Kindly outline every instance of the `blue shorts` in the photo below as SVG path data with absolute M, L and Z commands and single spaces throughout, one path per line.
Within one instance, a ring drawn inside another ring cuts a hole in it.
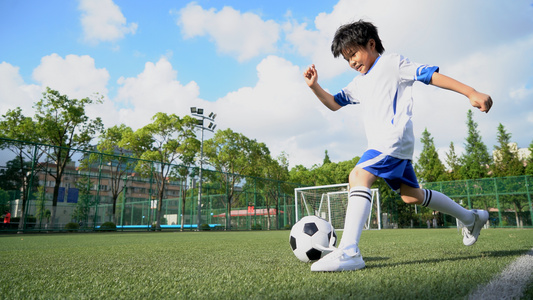
M 365 170 L 378 177 L 383 178 L 386 182 L 394 191 L 399 192 L 400 190 L 401 184 L 405 184 L 411 187 L 418 188 L 420 187 L 417 180 L 412 164 L 411 160 L 404 159 L 400 159 L 386 155 L 384 155 L 380 152 L 376 150 L 367 150 L 360 159 L 357 166 Z

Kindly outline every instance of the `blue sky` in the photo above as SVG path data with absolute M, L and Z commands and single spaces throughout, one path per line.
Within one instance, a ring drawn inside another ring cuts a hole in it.
M 174 68 L 179 71 L 179 80 L 184 82 L 195 81 L 202 87 L 201 96 L 209 101 L 213 101 L 243 86 L 253 85 L 257 79 L 255 67 L 263 57 L 257 56 L 237 63 L 234 56 L 217 53 L 216 45 L 207 38 L 197 37 L 184 39 L 177 23 L 179 11 L 192 2 L 180 1 L 114 1 L 126 19 L 126 26 L 135 23 L 137 27 L 134 33 L 127 33 L 121 38 L 91 42 L 84 41 L 84 29 L 80 19 L 83 14 L 79 1 L 58 1 L 44 2 L 36 0 L 23 1 L 3 0 L 0 3 L 2 28 L 1 37 L 9 46 L 1 52 L 2 60 L 21 67 L 20 73 L 25 81 L 31 82 L 33 69 L 44 55 L 56 53 L 62 57 L 70 54 L 81 55 L 90 55 L 95 61 L 95 68 L 106 68 L 110 75 L 110 83 L 121 77 L 135 76 L 143 71 L 145 62 L 150 61 L 155 62 L 162 56 L 168 57 Z M 296 1 L 288 5 L 282 1 L 194 1 L 206 10 L 211 9 L 218 11 L 225 7 L 231 7 L 243 13 L 251 13 L 256 14 L 265 20 L 273 20 L 281 24 L 287 21 L 287 16 L 289 12 L 303 20 L 313 21 L 309 17 L 331 8 L 335 2 L 327 1 L 317 1 L 311 6 Z M 229 69 L 232 76 L 214 76 Z M 298 56 L 285 51 L 285 55 L 290 55 L 295 60 L 299 60 Z M 216 58 L 216 64 L 207 62 Z M 114 96 L 113 89 L 108 96 Z M 284 52 L 281 48 L 277 53 Z
M 20 105 L 26 115 L 33 115 L 32 107 L 47 85 L 73 98 L 90 97 L 96 92 L 104 96 L 105 104 L 87 108 L 88 115 L 101 117 L 107 127 L 122 123 L 137 129 L 147 124 L 156 112 L 161 111 L 183 115 L 188 114 L 190 105 L 217 112 L 218 129 L 230 128 L 267 144 L 274 156 L 284 152 L 288 153 L 291 166 L 302 164 L 308 167 L 321 162 L 326 149 L 334 161 L 347 160 L 362 153 L 366 147 L 361 110 L 354 106 L 332 113 L 322 106 L 305 85 L 301 75 L 304 68 L 313 63 L 318 67 L 320 84 L 333 93 L 346 86 L 357 73 L 350 71 L 346 63 L 332 57 L 329 48 L 333 32 L 341 24 L 362 18 L 377 24 L 387 52 L 401 53 L 414 61 L 439 66 L 442 72 L 493 96 L 495 104 L 489 115 L 475 111 L 474 118 L 490 151 L 496 143 L 496 129 L 501 122 L 521 147 L 528 147 L 533 140 L 533 10 L 532 0 L 506 1 L 413 0 L 401 1 L 370 0 L 332 1 L 171 1 L 108 0 L 74 1 L 0 0 L 0 115 Z M 442 157 L 452 141 L 461 152 L 466 136 L 466 112 L 470 107 L 466 98 L 450 92 L 420 85 L 415 88 L 415 134 L 418 142 L 423 128 L 428 128 Z M 417 142 L 415 159 L 422 147 Z

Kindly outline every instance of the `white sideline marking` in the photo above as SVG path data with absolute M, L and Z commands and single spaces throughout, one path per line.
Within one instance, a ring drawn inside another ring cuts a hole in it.
M 468 299 L 520 299 L 530 281 L 533 280 L 533 247 L 525 254 L 521 256 L 502 271 L 502 273 L 496 276 L 486 285 L 478 287 L 474 292 L 469 295 Z

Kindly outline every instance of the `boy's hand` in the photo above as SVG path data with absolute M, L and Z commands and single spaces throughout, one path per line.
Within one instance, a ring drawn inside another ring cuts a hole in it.
M 317 82 L 318 78 L 318 74 L 314 64 L 313 64 L 304 71 L 303 75 L 306 82 L 309 87 L 310 87 L 314 86 Z
M 470 95 L 469 98 L 470 102 L 472 106 L 478 108 L 482 112 L 488 113 L 492 106 L 493 102 L 490 96 L 476 91 Z
M 318 83 L 318 74 L 316 69 L 314 65 L 309 66 L 303 73 L 304 78 L 307 84 L 322 103 L 328 108 L 334 112 L 342 107 L 335 101 L 334 96 L 329 93 L 323 89 Z

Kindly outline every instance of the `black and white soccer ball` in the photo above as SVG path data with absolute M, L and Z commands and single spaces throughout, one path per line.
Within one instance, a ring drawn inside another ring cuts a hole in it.
M 290 234 L 290 245 L 296 257 L 303 262 L 311 262 L 319 259 L 326 254 L 322 249 L 337 245 L 337 237 L 333 226 L 326 220 L 316 216 L 305 216 L 292 227 Z

